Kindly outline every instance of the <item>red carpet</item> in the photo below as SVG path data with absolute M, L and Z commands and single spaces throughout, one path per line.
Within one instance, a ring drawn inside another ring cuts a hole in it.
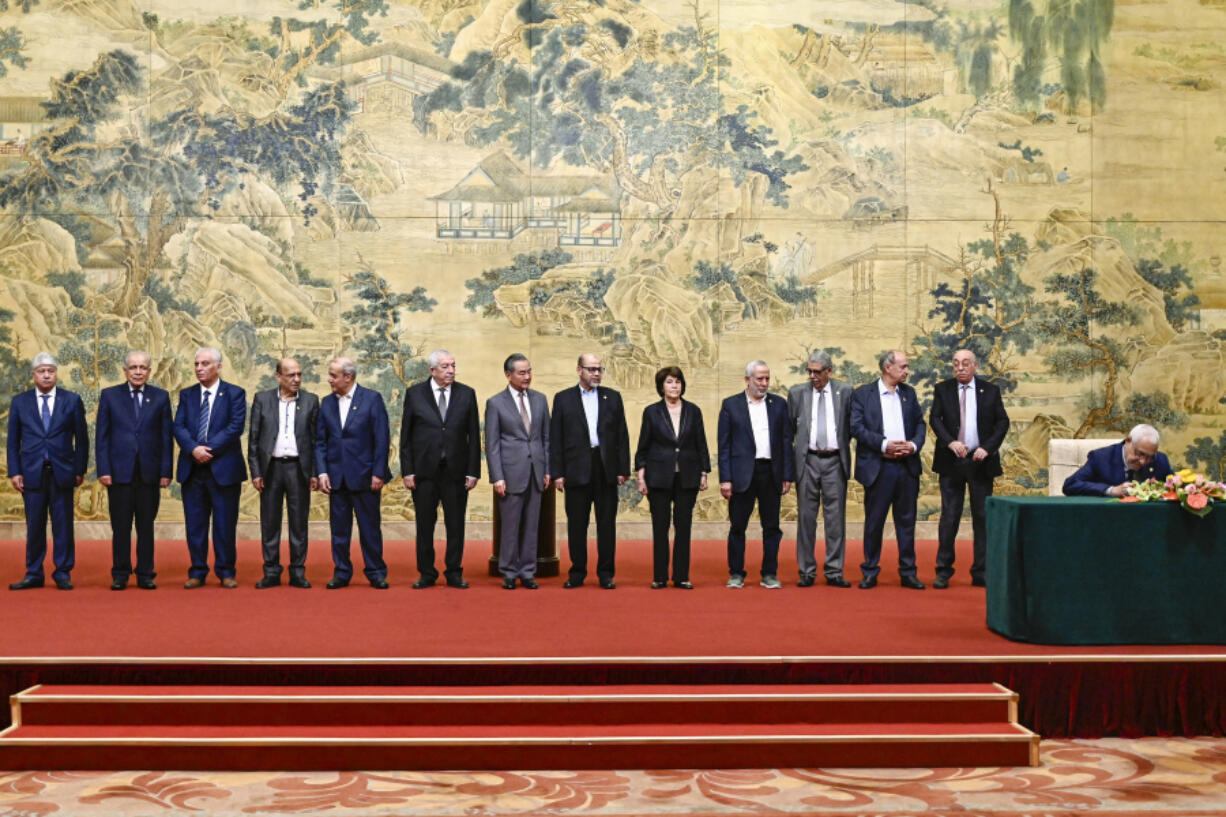
M 794 544 L 786 541 L 781 549 L 781 591 L 758 587 L 752 542 L 749 579 L 744 590 L 727 590 L 723 542 L 696 542 L 692 577 L 697 590 L 651 590 L 650 543 L 642 541 L 619 542 L 617 590 L 601 591 L 592 576 L 582 589 L 564 591 L 561 578 L 542 580 L 540 590 L 505 591 L 486 571 L 489 546 L 470 542 L 465 560 L 469 590 L 410 588 L 417 576 L 411 542 L 387 543 L 390 591 L 375 591 L 358 575 L 350 587 L 333 592 L 323 588 L 332 570 L 326 543 L 313 542 L 308 567 L 309 591 L 284 586 L 258 591 L 252 586 L 261 576 L 258 542 L 239 542 L 239 589 L 225 591 L 211 575 L 205 588 L 184 591 L 187 562 L 184 542 L 160 542 L 158 548 L 158 590 L 109 591 L 109 542 L 79 542 L 73 592 L 61 592 L 52 587 L 18 592 L 0 591 L 0 656 L 27 658 L 49 657 L 452 658 L 699 656 L 912 656 L 953 657 L 1207 653 L 1226 656 L 1226 647 L 1055 647 L 1012 642 L 986 630 L 984 589 L 970 587 L 968 575 L 959 573 L 948 591 L 902 589 L 889 562 L 874 590 L 796 587 Z M 24 543 L 0 542 L 0 560 L 12 582 L 20 578 Z M 919 542 L 920 579 L 930 584 L 936 544 Z M 849 558 L 848 580 L 859 580 L 858 559 Z M 860 543 L 853 541 L 848 553 L 857 555 Z

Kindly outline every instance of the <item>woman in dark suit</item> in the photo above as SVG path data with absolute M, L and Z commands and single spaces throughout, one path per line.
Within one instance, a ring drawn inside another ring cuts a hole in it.
M 644 408 L 635 461 L 639 492 L 648 498 L 653 528 L 653 589 L 665 588 L 668 578 L 670 521 L 675 527 L 673 562 L 673 582 L 676 587 L 693 590 L 689 575 L 692 514 L 698 491 L 706 489 L 710 460 L 701 409 L 682 398 L 685 390 L 685 376 L 677 366 L 659 369 L 655 378 L 657 391 L 663 399 Z

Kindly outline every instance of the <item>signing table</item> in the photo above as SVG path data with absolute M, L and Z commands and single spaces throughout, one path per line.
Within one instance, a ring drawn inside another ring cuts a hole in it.
M 987 622 L 990 629 L 1013 640 L 1052 644 L 1226 644 L 1226 506 L 1217 508 L 1205 518 L 1196 517 L 1172 502 L 1126 504 L 1104 498 L 990 497 L 987 503 Z

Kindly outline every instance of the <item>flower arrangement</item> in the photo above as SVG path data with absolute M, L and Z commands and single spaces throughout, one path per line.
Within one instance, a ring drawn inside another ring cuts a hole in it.
M 1151 479 L 1144 482 L 1134 482 L 1129 485 L 1126 496 L 1120 501 L 1129 502 L 1178 501 L 1185 510 L 1200 517 L 1204 517 L 1211 512 L 1215 503 L 1226 501 L 1226 483 L 1213 481 L 1187 467 L 1168 476 L 1164 483 Z

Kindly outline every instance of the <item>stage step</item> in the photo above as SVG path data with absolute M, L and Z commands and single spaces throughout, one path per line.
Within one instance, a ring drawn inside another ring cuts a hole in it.
M 996 684 L 904 685 L 746 685 L 713 685 L 384 687 L 36 686 L 12 697 L 13 726 L 0 734 L 0 769 L 185 769 L 216 770 L 730 768 L 742 767 L 885 766 L 1017 766 L 1037 763 L 1038 736 L 1016 724 L 1017 695 Z

